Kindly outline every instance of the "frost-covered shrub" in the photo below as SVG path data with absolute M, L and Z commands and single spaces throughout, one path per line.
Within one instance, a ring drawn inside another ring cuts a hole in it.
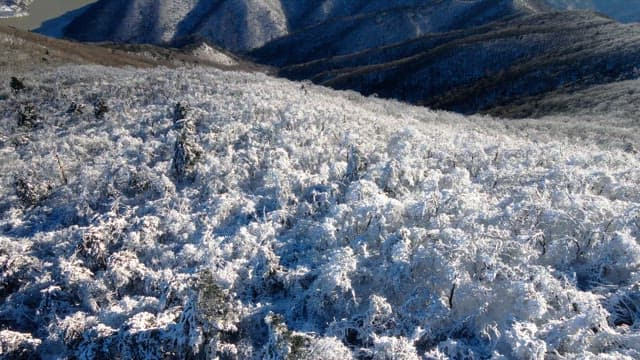
M 24 249 L 21 245 L 17 250 L 12 244 L 8 243 L 7 238 L 0 238 L 0 300 L 4 300 L 9 296 L 19 291 L 22 286 L 29 283 L 34 278 L 34 272 L 39 270 L 39 265 L 37 259 L 21 253 Z
M 269 339 L 263 350 L 263 359 L 311 360 L 349 360 L 353 358 L 352 351 L 336 338 L 325 337 L 317 338 L 307 334 L 289 330 L 282 316 L 270 312 L 265 319 L 269 329 Z
M 269 338 L 264 350 L 264 358 L 274 360 L 292 358 L 297 355 L 297 354 L 304 345 L 306 339 L 302 338 L 298 338 L 292 339 L 292 333 L 289 331 L 282 315 L 270 313 L 265 317 L 265 322 L 269 328 Z
M 327 254 L 328 260 L 320 269 L 318 278 L 314 281 L 308 294 L 308 299 L 306 305 L 310 312 L 316 317 L 325 321 L 330 321 L 332 316 L 341 318 L 348 315 L 350 311 L 356 304 L 356 300 L 351 280 L 351 274 L 357 270 L 357 262 L 354 252 L 349 248 L 335 250 L 333 253 Z
M 536 335 L 537 329 L 535 325 L 531 323 L 516 323 L 506 335 L 506 340 L 510 346 L 513 358 L 520 359 L 528 359 L 543 360 L 547 351 L 546 343 L 544 341 L 536 339 Z
M 186 128 L 177 138 L 175 142 L 172 166 L 176 177 L 179 181 L 190 180 L 194 178 L 196 174 L 196 167 L 203 153 L 202 148 L 197 144 L 195 139 Z
M 11 77 L 10 82 L 10 86 L 13 92 L 16 93 L 23 91 L 26 88 L 23 82 L 22 81 L 15 77 Z
M 41 341 L 33 338 L 30 334 L 26 334 L 7 330 L 0 330 L 0 354 L 2 354 L 2 358 L 8 360 L 32 360 L 41 359 L 37 352 L 37 348 L 41 343 Z
M 38 204 L 49 196 L 53 186 L 50 182 L 39 179 L 33 176 L 28 177 L 18 176 L 14 183 L 16 195 L 23 205 L 30 206 L 34 206 Z
M 195 125 L 192 119 L 187 118 L 189 111 L 188 107 L 181 105 L 181 103 L 177 103 L 174 108 L 173 120 L 175 128 L 178 132 L 174 145 L 172 166 L 175 176 L 179 181 L 188 180 L 193 180 L 196 173 L 196 166 L 203 154 L 203 150 L 197 142 Z
M 369 310 L 365 318 L 363 326 L 368 334 L 373 337 L 383 335 L 391 335 L 397 327 L 397 319 L 395 319 L 394 312 L 392 307 L 382 296 L 373 295 L 370 299 Z
M 277 314 L 270 313 L 264 318 L 269 330 L 269 339 L 263 350 L 263 359 L 281 360 L 279 359 L 294 360 L 329 359 L 351 359 L 351 353 L 343 344 L 335 343 L 331 339 L 321 340 L 315 339 L 309 335 L 289 330 L 282 316 Z M 335 344 L 337 347 L 329 348 L 330 344 Z
M 166 190 L 165 185 L 161 177 L 155 174 L 153 170 L 144 165 L 137 166 L 125 166 L 115 169 L 111 179 L 114 189 L 125 196 L 133 198 L 137 196 L 143 196 L 149 199 L 154 199 L 164 194 Z
M 374 342 L 373 359 L 376 360 L 390 360 L 394 359 L 403 360 L 418 360 L 419 358 L 413 345 L 406 339 L 402 338 L 385 337 L 375 338 Z
M 93 105 L 94 109 L 94 115 L 96 119 L 104 119 L 104 116 L 109 112 L 109 108 L 107 105 L 105 100 L 101 98 L 99 98 L 94 101 Z
M 353 354 L 349 348 L 336 338 L 328 337 L 323 337 L 321 338 L 311 340 L 309 345 L 302 359 L 307 360 L 348 360 L 353 359 Z
M 216 281 L 210 271 L 206 270 L 200 273 L 198 283 L 198 298 L 197 305 L 198 313 L 210 328 L 209 331 L 215 332 L 219 331 L 228 332 L 233 332 L 237 330 L 234 324 L 237 320 L 237 309 L 233 308 L 233 299 L 228 292 L 215 283 Z
M 355 146 L 350 147 L 348 154 L 347 167 L 345 177 L 347 181 L 354 181 L 358 180 L 367 169 L 367 159 Z
M 629 289 L 622 289 L 614 294 L 606 300 L 605 305 L 610 314 L 609 321 L 613 326 L 627 326 L 636 329 L 640 326 L 640 290 L 637 284 L 635 284 Z
M 83 113 L 84 111 L 85 106 L 82 104 L 77 103 L 74 101 L 72 101 L 68 108 L 67 107 L 66 113 L 72 115 L 78 115 Z
M 309 206 L 309 209 L 304 209 L 307 215 L 315 214 L 322 215 L 328 211 L 332 205 L 336 203 L 339 190 L 336 188 L 329 185 L 315 185 L 310 187 L 306 190 L 303 198 Z
M 90 227 L 82 234 L 82 240 L 78 246 L 77 250 L 77 254 L 83 261 L 85 266 L 93 272 L 107 270 L 109 262 L 111 256 L 116 250 L 120 249 L 123 238 L 123 234 L 125 223 L 116 219 L 111 219 L 107 218 L 105 221 Z
M 52 337 L 69 349 L 77 349 L 81 343 L 86 332 L 92 327 L 97 325 L 98 319 L 83 312 L 80 311 L 65 317 L 59 320 L 59 332 L 54 334 Z
M 17 126 L 28 129 L 34 129 L 40 125 L 40 118 L 38 114 L 35 109 L 34 105 L 30 104 L 25 104 L 27 105 L 22 105 L 18 111 L 17 118 Z
M 188 106 L 183 105 L 179 102 L 175 104 L 173 111 L 173 118 L 174 124 L 177 128 L 181 128 L 183 124 L 182 121 L 186 119 L 188 114 L 190 110 Z

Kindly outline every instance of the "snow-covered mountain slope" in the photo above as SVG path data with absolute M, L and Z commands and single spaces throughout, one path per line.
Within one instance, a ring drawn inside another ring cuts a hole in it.
M 329 58 L 319 56 L 315 61 L 303 62 L 314 56 L 294 50 L 287 55 L 275 56 L 286 52 L 279 51 L 278 42 L 286 43 L 286 38 L 253 52 L 259 62 L 273 62 L 284 67 L 279 71 L 284 76 L 295 79 L 310 79 L 318 83 L 341 89 L 354 89 L 366 94 L 374 94 L 430 106 L 469 113 L 488 110 L 494 107 L 516 102 L 521 98 L 556 91 L 574 91 L 585 87 L 638 77 L 637 65 L 640 58 L 640 26 L 620 24 L 608 18 L 589 12 L 550 12 L 517 17 L 468 29 L 440 34 L 431 34 L 410 41 Z
M 453 1 L 433 2 L 425 5 L 380 12 L 365 13 L 357 16 L 332 19 L 304 29 L 283 38 L 271 42 L 253 53 L 259 60 L 277 66 L 293 65 L 335 56 L 351 54 L 378 47 L 400 43 L 433 33 L 445 33 L 450 31 L 482 25 L 495 20 L 520 14 L 532 13 L 530 9 L 514 5 L 513 1 L 477 1 L 465 2 Z
M 634 149 L 640 141 L 636 118 L 548 119 L 535 122 L 468 117 L 268 77 L 262 74 L 224 72 L 208 69 L 116 69 L 91 66 L 71 66 L 22 74 L 23 87 L 4 85 L 0 92 L 0 348 L 8 356 L 154 359 L 158 358 L 325 359 L 511 358 L 515 359 L 590 358 L 634 359 L 640 357 L 640 222 L 640 160 Z
M 459 0 L 433 1 L 404 0 L 391 2 L 384 0 L 317 0 L 309 1 L 287 0 L 231 0 L 219 1 L 137 0 L 133 1 L 115 0 L 101 0 L 71 23 L 64 31 L 65 36 L 83 41 L 112 41 L 142 43 L 173 43 L 185 37 L 199 36 L 227 49 L 241 52 L 260 47 L 274 39 L 314 26 L 326 29 L 324 35 L 337 35 L 332 31 L 350 32 L 349 49 L 368 48 L 403 39 L 408 39 L 426 32 L 449 30 L 486 22 L 503 15 L 518 12 L 530 12 L 542 7 L 537 0 L 520 1 L 508 0 L 485 0 L 463 1 Z M 314 43 L 317 38 L 306 38 L 308 42 Z M 347 45 L 342 38 L 342 46 Z M 381 37 L 381 31 L 387 35 Z
M 29 5 L 34 1 L 32 0 L 0 0 L 0 18 L 4 18 L 26 16 L 28 13 L 28 9 Z
M 277 1 L 250 0 L 242 1 L 212 1 L 180 0 L 100 0 L 64 29 L 64 36 L 83 41 L 113 41 L 120 42 L 166 44 L 187 36 L 200 35 L 231 50 L 240 50 L 259 46 L 275 37 L 284 35 L 287 30 L 286 19 Z
M 640 0 L 546 0 L 551 4 L 561 9 L 590 9 L 599 11 L 612 17 L 619 21 L 626 22 L 640 22 Z

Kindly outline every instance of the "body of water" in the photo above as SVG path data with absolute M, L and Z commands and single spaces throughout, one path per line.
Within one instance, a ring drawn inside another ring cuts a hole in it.
M 39 28 L 45 21 L 59 17 L 69 12 L 83 7 L 96 1 L 97 0 L 35 0 L 31 5 L 29 9 L 30 16 L 16 18 L 0 19 L 0 25 L 7 25 L 26 30 L 33 30 Z

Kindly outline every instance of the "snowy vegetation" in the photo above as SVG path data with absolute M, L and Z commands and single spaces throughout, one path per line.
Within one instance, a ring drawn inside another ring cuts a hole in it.
M 163 358 L 278 359 L 386 359 L 503 358 L 507 359 L 640 358 L 640 207 L 640 164 L 633 120 L 552 118 L 535 122 L 461 116 L 254 74 L 198 69 L 125 70 L 91 66 L 69 66 L 16 77 L 2 72 L 0 106 L 0 352 L 6 356 L 151 359 Z
M 0 18 L 20 17 L 28 15 L 28 7 L 34 0 L 0 0 Z

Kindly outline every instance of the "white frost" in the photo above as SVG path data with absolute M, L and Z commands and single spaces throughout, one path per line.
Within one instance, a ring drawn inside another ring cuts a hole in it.
M 535 122 L 461 116 L 343 92 L 251 74 L 194 68 L 141 70 L 73 66 L 24 75 L 25 90 L 0 89 L 0 314 L 3 324 L 0 346 L 17 355 L 34 354 L 85 359 L 104 357 L 151 359 L 174 354 L 198 354 L 213 358 L 375 358 L 639 358 L 640 260 L 640 160 L 625 144 L 639 142 L 631 119 L 593 118 L 583 123 L 570 118 L 549 118 Z M 19 120 L 27 104 L 37 116 Z M 629 136 L 622 142 L 617 135 L 625 130 Z

